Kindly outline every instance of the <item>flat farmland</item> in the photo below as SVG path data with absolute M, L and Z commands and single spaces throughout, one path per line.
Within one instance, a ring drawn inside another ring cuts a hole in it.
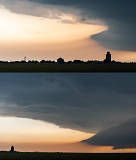
M 7 152 L 0 152 L 0 159 L 5 160 L 136 160 L 136 154 L 129 153 L 131 154 L 125 153 L 127 154 L 122 153 L 106 154 L 91 154 L 77 153 L 73 154 L 75 153 L 21 153 L 17 152 L 13 153 Z
M 136 72 L 136 66 L 135 62 L 134 64 L 128 63 L 124 64 L 66 64 L 55 64 L 57 63 L 49 64 L 43 64 L 39 63 L 35 64 L 23 63 L 1 63 L 0 66 L 0 72 Z

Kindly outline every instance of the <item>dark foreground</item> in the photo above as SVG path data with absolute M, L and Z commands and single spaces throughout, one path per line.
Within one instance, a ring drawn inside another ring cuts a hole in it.
M 18 64 L 14 63 L 1 63 L 0 66 L 0 72 L 136 72 L 136 63 L 128 64 L 130 63 L 122 64 L 55 64 L 42 64 L 40 63 L 36 64 L 22 63 Z
M 3 160 L 136 160 L 136 154 L 130 154 L 132 153 L 128 154 L 129 153 L 123 154 L 84 154 L 80 153 L 82 154 L 74 153 L 76 154 L 70 153 L 17 153 L 19 152 L 14 153 L 4 152 L 0 152 L 0 159 Z

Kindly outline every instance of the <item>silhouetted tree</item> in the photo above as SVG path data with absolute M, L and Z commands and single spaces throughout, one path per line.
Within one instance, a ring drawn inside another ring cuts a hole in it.
M 19 63 L 25 63 L 27 62 L 23 60 Z
M 46 63 L 46 61 L 45 60 L 41 60 L 40 63 Z
M 60 64 L 64 64 L 65 63 L 64 59 L 60 58 L 58 60 L 57 58 L 57 63 Z
M 68 61 L 67 63 L 74 63 L 72 61 Z
M 78 60 L 74 60 L 73 64 L 74 63 L 84 63 L 84 61 Z

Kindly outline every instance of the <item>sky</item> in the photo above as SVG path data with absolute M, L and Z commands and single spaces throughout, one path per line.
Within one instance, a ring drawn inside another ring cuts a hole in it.
M 0 0 L 0 59 L 6 61 L 23 60 L 25 56 L 29 60 L 55 60 L 60 57 L 64 58 L 66 61 L 71 60 L 77 59 L 84 60 L 104 60 L 107 51 L 111 51 L 113 60 L 125 62 L 136 62 L 136 56 L 135 37 L 136 33 L 135 28 L 136 23 L 135 20 L 135 7 L 136 3 L 135 0 L 84 0 L 80 0 L 76 1 L 70 0 L 67 1 L 63 0 L 12 0 L 12 2 L 9 0 Z
M 135 85 L 136 77 L 136 73 L 22 73 L 0 73 L 1 80 L 0 87 L 0 124 L 1 128 L 0 137 L 0 150 L 9 150 L 11 145 L 15 145 L 15 150 L 20 151 L 64 152 L 87 152 L 91 153 L 102 152 L 136 152 L 136 140 L 135 136 L 136 132 L 136 125 L 135 127 L 136 119 L 136 98 L 135 100 L 136 92 Z

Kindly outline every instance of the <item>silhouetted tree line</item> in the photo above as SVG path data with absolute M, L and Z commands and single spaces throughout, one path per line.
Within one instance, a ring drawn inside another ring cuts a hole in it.
M 9 61 L 11 62 L 7 61 L 0 61 L 0 63 L 18 63 L 16 64 L 23 63 L 29 63 L 32 64 L 30 63 L 36 64 L 41 63 L 45 64 L 43 63 L 57 63 L 57 62 L 49 60 L 49 61 L 42 60 L 40 61 L 36 60 L 32 60 L 26 61 L 22 60 L 20 61 Z
M 17 63 L 15 64 L 19 63 L 23 63 L 34 64 L 54 64 L 52 63 L 61 64 L 105 64 L 109 63 L 107 64 L 116 63 L 123 63 L 121 62 L 117 62 L 113 60 L 112 61 L 112 56 L 110 52 L 107 52 L 106 55 L 106 59 L 105 59 L 102 61 L 94 60 L 90 60 L 86 61 L 80 60 L 67 61 L 67 62 L 62 58 L 58 58 L 57 61 L 45 60 L 37 61 L 39 60 L 29 60 L 27 61 L 25 56 L 24 59 L 25 60 L 17 61 L 9 61 L 11 62 L 5 61 L 0 61 L 0 63 Z M 132 63 L 136 63 L 136 62 L 130 62 L 130 64 Z
M 58 61 L 44 60 L 39 61 L 37 60 L 33 60 L 23 61 L 25 60 L 17 61 L 9 61 L 11 62 L 7 61 L 0 61 L 0 63 L 11 63 L 22 64 L 20 63 L 25 64 L 25 63 L 28 64 L 54 64 L 52 63 L 56 64 L 54 63 L 59 64 L 96 64 L 111 63 L 120 63 L 122 62 L 110 61 L 112 62 L 102 61 L 93 60 L 95 61 L 91 60 L 93 61 L 90 60 L 86 61 L 79 60 L 67 61 L 67 62 L 63 60 L 65 59 L 60 58 L 58 59 L 56 60 Z

